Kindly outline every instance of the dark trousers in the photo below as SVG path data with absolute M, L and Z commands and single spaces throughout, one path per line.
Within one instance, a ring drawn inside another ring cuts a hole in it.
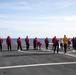
M 64 53 L 66 53 L 67 48 L 67 44 L 64 44 Z
M 0 43 L 0 49 L 2 52 L 2 43 Z
M 76 44 L 74 44 L 74 48 L 76 51 Z
M 46 49 L 48 49 L 49 44 L 44 44 L 46 45 Z
M 17 49 L 20 50 L 18 49 L 22 50 L 22 48 L 21 44 L 18 44 Z
M 60 48 L 63 49 L 63 43 L 60 43 Z
M 73 44 L 73 49 L 76 50 L 76 43 Z
M 26 43 L 26 48 L 28 51 L 29 47 L 29 43 Z
M 7 43 L 7 46 L 8 50 L 11 50 L 11 43 Z
M 72 48 L 75 49 L 75 46 L 73 42 L 72 43 Z
M 37 43 L 33 43 L 34 49 L 37 49 L 38 45 Z
M 54 44 L 54 54 L 57 49 L 57 54 L 59 51 L 59 43 L 58 42 Z

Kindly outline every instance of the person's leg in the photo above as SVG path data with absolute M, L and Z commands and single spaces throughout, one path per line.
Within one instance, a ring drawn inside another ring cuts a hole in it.
M 66 45 L 64 43 L 64 54 L 66 51 Z
M 74 49 L 76 52 L 76 44 L 74 44 Z
M 67 43 L 66 46 L 66 51 L 64 52 L 67 52 Z
M 27 51 L 29 48 L 29 43 L 27 43 Z
M 0 44 L 0 48 L 2 52 L 2 50 L 1 43 Z
M 28 44 L 26 42 L 26 50 L 28 50 L 27 47 L 28 49 Z
M 2 50 L 2 43 L 1 45 L 1 52 Z
M 7 48 L 9 52 L 9 43 L 7 43 Z
M 54 54 L 56 50 L 56 44 L 54 44 Z
M 47 44 L 45 44 L 46 46 L 46 50 L 47 48 Z
M 33 43 L 33 47 L 35 50 L 35 43 Z
M 63 48 L 63 44 L 61 42 L 60 47 L 62 50 Z
M 17 44 L 17 50 L 19 50 L 19 44 Z
M 22 47 L 20 43 L 20 50 L 22 50 Z
M 0 43 L 0 48 L 2 52 L 2 43 Z
M 34 43 L 34 49 L 36 49 L 36 43 Z
M 70 43 L 68 46 L 69 48 L 67 49 L 70 49 Z
M 74 47 L 74 43 L 72 43 L 72 48 L 75 49 Z
M 26 43 L 26 48 L 28 51 L 29 47 L 29 43 Z
M 48 49 L 48 44 L 46 44 L 46 49 Z
M 59 51 L 59 43 L 57 43 L 57 54 Z
M 75 49 L 76 51 L 76 46 Z
M 67 46 L 68 45 L 64 44 L 64 53 L 66 53 Z
M 36 42 L 36 49 L 38 49 L 38 44 Z
M 11 42 L 9 45 L 11 51 Z
M 49 46 L 49 45 L 48 43 L 47 46 L 47 50 Z
M 39 49 L 41 49 L 41 45 L 39 45 Z
M 62 50 L 62 43 L 60 43 L 60 47 Z

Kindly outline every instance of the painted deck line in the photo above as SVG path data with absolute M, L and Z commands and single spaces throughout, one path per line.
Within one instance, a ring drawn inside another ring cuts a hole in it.
M 73 57 L 76 57 L 76 55 L 70 54 L 68 53 L 72 53 L 70 52 L 72 51 L 68 52 L 64 54 L 64 52 L 59 52 L 59 54 L 62 54 Z
M 33 64 L 27 65 L 23 65 L 11 66 L 0 67 L 0 69 L 7 69 L 20 68 L 25 68 L 32 67 L 45 66 L 58 65 L 63 65 L 72 64 L 76 64 L 76 62 L 61 62 L 59 63 L 49 63 L 37 64 Z
M 43 48 L 40 49 L 45 52 L 40 52 L 28 51 L 24 51 L 18 50 L 19 52 L 28 53 L 41 53 L 39 54 L 46 53 L 53 53 L 53 50 L 48 50 L 50 49 L 47 50 Z M 68 53 L 75 52 L 74 50 L 72 51 L 68 51 L 68 52 L 64 54 L 64 52 L 59 52 L 59 54 L 62 54 L 74 57 L 76 57 L 76 55 L 70 54 Z M 32 47 L 32 46 L 31 45 L 31 47 Z
M 40 49 L 43 51 L 52 51 L 53 53 L 53 50 L 49 49 L 47 50 L 43 48 Z
M 40 52 L 28 51 L 24 51 L 18 50 L 19 52 L 28 53 L 37 53 L 41 54 L 48 53 L 52 53 L 50 52 Z
M 74 52 L 72 53 L 76 52 L 75 50 L 71 51 L 68 51 L 68 52 L 64 54 L 64 52 L 59 52 L 59 54 L 62 54 L 74 57 L 76 57 L 76 55 L 70 54 L 68 53 Z M 42 51 L 49 51 L 54 52 L 51 50 L 46 50 L 43 48 L 42 47 Z
M 73 56 L 71 57 L 76 57 L 76 55 L 70 54 L 65 53 L 67 54 L 64 55 Z

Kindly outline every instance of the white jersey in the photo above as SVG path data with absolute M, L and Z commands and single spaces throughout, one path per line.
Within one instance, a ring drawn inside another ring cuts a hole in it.
M 60 43 L 63 43 L 63 40 L 61 38 Z

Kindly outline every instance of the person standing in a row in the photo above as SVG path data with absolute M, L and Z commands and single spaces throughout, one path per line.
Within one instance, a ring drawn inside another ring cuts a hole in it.
M 60 38 L 60 47 L 63 51 L 63 40 L 64 39 Z
M 54 50 L 54 40 L 56 36 L 55 35 L 52 39 L 53 47 Z
M 45 42 L 46 49 L 48 49 L 49 44 L 49 40 L 48 37 L 46 37 Z
M 70 38 L 68 38 L 68 49 L 70 49 L 70 45 L 71 43 Z
M 19 49 L 22 50 L 22 45 L 21 47 L 22 42 L 20 38 L 20 36 L 17 40 L 17 46 L 18 44 L 17 49 L 18 51 Z
M 10 36 L 9 35 L 6 39 L 6 42 L 8 50 L 11 50 L 11 46 L 12 40 Z
M 68 40 L 69 40 L 66 36 L 65 34 L 63 39 L 64 47 L 64 53 L 66 53 L 67 48 L 68 44 Z
M 3 40 L 4 39 L 0 38 L 0 49 L 2 52 L 2 46 Z
M 53 44 L 54 54 L 57 48 L 57 54 L 59 51 L 59 41 L 56 37 L 56 35 L 52 40 Z
M 74 36 L 71 40 L 72 44 L 73 51 L 74 49 L 74 41 L 75 37 Z
M 38 43 L 37 36 L 33 41 L 33 45 L 35 50 L 38 49 Z
M 76 36 L 73 41 L 74 49 L 76 52 Z
M 27 35 L 25 39 L 26 44 L 26 48 L 28 51 L 29 47 L 29 39 Z

